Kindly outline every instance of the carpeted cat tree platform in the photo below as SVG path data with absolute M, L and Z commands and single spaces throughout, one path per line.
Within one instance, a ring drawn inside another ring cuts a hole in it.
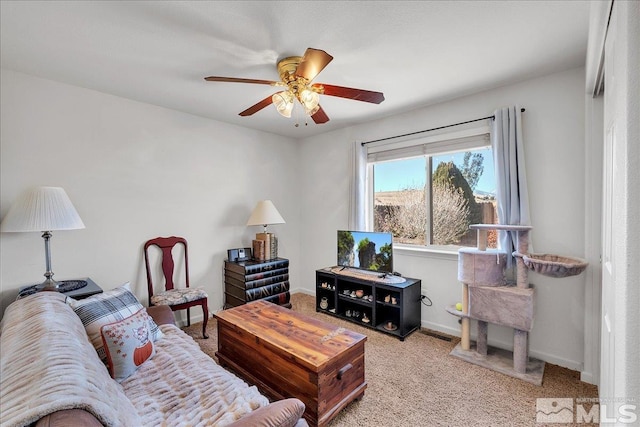
M 529 357 L 529 346 L 528 335 L 533 326 L 535 294 L 534 288 L 529 284 L 528 269 L 553 277 L 565 277 L 581 273 L 588 266 L 585 260 L 554 255 L 528 253 L 530 226 L 483 224 L 476 224 L 469 227 L 478 231 L 477 248 L 463 248 L 459 250 L 458 263 L 458 281 L 463 283 L 462 300 L 462 310 L 458 311 L 455 307 L 447 307 L 448 312 L 461 318 L 461 341 L 450 354 L 471 363 L 541 386 L 545 362 Z M 487 249 L 487 230 L 511 231 L 517 235 L 517 251 L 513 253 L 516 261 L 516 283 L 508 283 L 505 274 L 507 267 L 507 253 L 496 249 Z M 513 328 L 513 352 L 487 346 L 488 323 L 505 326 Z M 472 344 L 470 338 L 470 319 L 477 319 L 477 335 L 476 343 Z

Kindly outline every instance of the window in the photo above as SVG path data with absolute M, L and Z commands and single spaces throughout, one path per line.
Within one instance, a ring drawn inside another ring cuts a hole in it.
M 494 175 L 493 156 L 487 128 L 481 131 L 477 129 L 411 141 L 368 147 L 367 152 L 372 212 L 370 222 L 374 231 L 392 232 L 394 243 L 452 249 L 462 246 L 476 246 L 476 232 L 468 229 L 470 224 L 497 222 L 496 200 L 495 196 L 496 182 Z M 489 247 L 497 247 L 497 232 L 489 232 Z

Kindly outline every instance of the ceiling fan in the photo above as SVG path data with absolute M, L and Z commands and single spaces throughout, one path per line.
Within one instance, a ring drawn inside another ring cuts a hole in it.
M 211 76 L 205 78 L 205 81 L 246 83 L 270 85 L 285 88 L 285 90 L 276 93 L 262 100 L 241 112 L 239 116 L 250 116 L 273 103 L 280 114 L 285 117 L 290 118 L 294 104 L 294 100 L 298 100 L 307 115 L 311 117 L 316 124 L 326 123 L 330 120 L 318 102 L 321 94 L 377 104 L 384 101 L 384 93 L 345 87 L 311 82 L 334 58 L 321 49 L 308 48 L 303 57 L 295 56 L 284 58 L 277 63 L 277 69 L 282 81 L 277 81 Z

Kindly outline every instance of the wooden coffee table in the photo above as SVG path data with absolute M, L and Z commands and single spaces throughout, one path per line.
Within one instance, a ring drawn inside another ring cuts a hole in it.
M 300 399 L 306 406 L 304 417 L 311 426 L 324 426 L 332 419 L 349 403 L 363 395 L 367 385 L 364 376 L 364 348 L 366 336 L 313 318 L 265 301 L 257 301 L 222 311 L 215 315 L 218 321 L 218 350 L 216 354 L 221 365 L 230 368 L 271 398 L 277 400 L 292 397 Z

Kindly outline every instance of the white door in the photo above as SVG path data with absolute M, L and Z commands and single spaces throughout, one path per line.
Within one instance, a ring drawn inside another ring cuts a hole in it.
M 626 230 L 620 220 L 624 215 L 626 207 L 625 203 L 627 191 L 624 170 L 625 141 L 623 132 L 625 125 L 621 119 L 620 105 L 624 89 L 616 75 L 621 53 L 617 44 L 617 8 L 613 7 L 605 47 L 604 121 L 603 207 L 602 212 L 602 302 L 600 396 L 604 401 L 615 402 L 621 384 L 616 384 L 620 374 L 619 370 L 624 370 L 626 366 L 616 366 L 617 351 L 615 336 L 621 332 L 616 329 L 624 329 L 625 325 L 616 325 L 616 309 L 620 303 L 617 287 L 624 286 L 624 271 L 616 269 L 624 267 L 624 243 L 627 238 Z M 609 417 L 616 415 L 616 405 L 609 403 L 607 412 Z
M 614 62 L 615 54 L 615 31 L 610 31 L 605 42 L 604 127 L 603 191 L 602 224 L 602 279 L 601 342 L 600 397 L 605 398 L 613 398 L 615 393 L 615 290 L 616 286 L 615 257 L 615 238 L 617 229 L 615 221 L 616 179 L 615 161 L 616 157 L 616 101 L 615 96 L 617 92 Z M 615 12 L 611 18 L 609 28 L 615 28 Z
M 602 425 L 640 424 L 638 397 L 640 393 L 640 373 L 638 361 L 640 346 L 640 336 L 638 332 L 640 291 L 638 285 L 640 244 L 638 239 L 640 227 L 637 211 L 639 204 L 640 170 L 638 166 L 640 133 L 638 129 L 638 88 L 640 84 L 640 60 L 638 46 L 640 39 L 640 1 L 613 1 L 605 44 L 604 115 L 603 204 L 602 324 L 601 341 L 600 419 Z M 606 402 L 606 422 L 602 413 Z
M 613 204 L 613 194 L 615 186 L 613 163 L 615 148 L 615 123 L 610 123 L 605 129 L 604 160 L 603 205 L 603 240 L 602 289 L 602 302 L 601 345 L 600 396 L 612 397 L 614 393 L 615 363 L 615 315 L 615 264 L 613 258 L 613 242 L 615 225 L 612 218 Z

